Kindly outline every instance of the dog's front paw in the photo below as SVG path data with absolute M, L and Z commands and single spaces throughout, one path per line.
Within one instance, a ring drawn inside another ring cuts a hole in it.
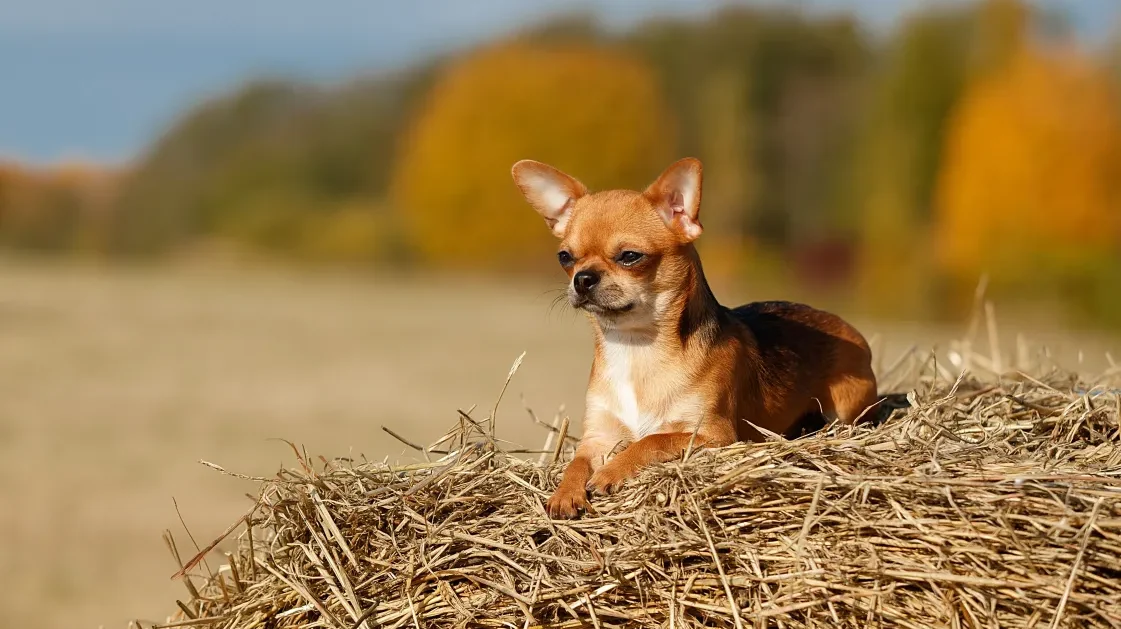
M 561 485 L 549 499 L 546 505 L 547 512 L 553 519 L 571 519 L 576 517 L 579 511 L 585 511 L 589 509 L 586 490 L 582 487 L 569 487 Z
M 613 493 L 622 487 L 623 483 L 634 475 L 627 467 L 620 465 L 616 465 L 612 462 L 605 465 L 595 472 L 587 483 L 587 489 L 594 493 L 604 495 Z

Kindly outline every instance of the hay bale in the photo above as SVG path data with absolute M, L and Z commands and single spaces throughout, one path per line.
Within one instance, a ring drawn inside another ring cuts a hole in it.
M 562 471 L 499 450 L 485 427 L 467 420 L 444 441 L 452 451 L 433 463 L 396 467 L 383 464 L 316 463 L 298 454 L 300 467 L 263 482 L 237 549 L 217 575 L 200 574 L 199 561 L 188 562 L 191 597 L 168 625 L 235 629 L 307 627 L 812 627 L 1121 627 L 1121 399 L 1115 390 L 1094 389 L 1066 373 L 1036 379 L 926 383 L 910 393 L 914 405 L 878 427 L 834 428 L 808 438 L 693 452 L 683 461 L 653 467 L 615 496 L 593 501 L 598 514 L 570 522 L 549 521 L 542 506 Z

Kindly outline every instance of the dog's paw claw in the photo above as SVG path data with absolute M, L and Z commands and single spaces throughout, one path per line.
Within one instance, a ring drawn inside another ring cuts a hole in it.
M 593 474 L 587 485 L 587 489 L 595 494 L 604 495 L 611 494 L 621 488 L 627 476 L 612 469 L 608 466 L 605 466 Z
M 587 498 L 586 491 L 581 490 L 575 491 L 560 487 L 547 502 L 546 509 L 550 517 L 554 519 L 574 519 L 580 511 L 587 511 L 590 507 Z

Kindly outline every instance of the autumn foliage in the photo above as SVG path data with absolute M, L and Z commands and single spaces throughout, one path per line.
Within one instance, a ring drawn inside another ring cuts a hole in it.
M 11 163 L 0 163 L 0 245 L 44 251 L 96 250 L 104 246 L 105 224 L 116 195 L 121 174 L 115 170 L 92 164 L 65 163 L 49 168 L 30 168 Z
M 805 12 L 779 6 L 729 6 L 699 18 L 663 17 L 621 31 L 601 28 L 591 16 L 554 19 L 488 44 L 425 60 L 412 67 L 329 85 L 283 80 L 256 80 L 193 108 L 150 145 L 124 172 L 98 173 L 98 168 L 0 166 L 0 247 L 158 256 L 181 250 L 258 252 L 316 262 L 500 272 L 553 268 L 552 237 L 515 188 L 508 173 L 515 160 L 530 158 L 555 164 L 596 189 L 643 186 L 676 157 L 694 156 L 705 164 L 702 253 L 712 278 L 777 287 L 785 298 L 801 287 L 816 300 L 827 291 L 855 298 L 863 309 L 890 316 L 956 315 L 969 306 L 978 280 L 987 274 L 993 294 L 1033 295 L 1121 325 L 1121 141 L 1121 30 L 1113 44 L 1092 52 L 1053 19 L 1022 0 L 936 3 L 907 15 L 885 39 L 871 39 L 854 15 Z
M 1121 108 L 1111 87 L 1090 64 L 1078 58 L 1023 51 L 1004 73 L 983 80 L 969 90 L 956 114 L 947 143 L 947 157 L 938 190 L 938 241 L 944 263 L 956 270 L 973 270 L 987 265 L 1006 273 L 1031 273 L 1018 252 L 1061 250 L 1073 253 L 1109 248 L 1119 242 L 1121 222 L 1121 126 L 1118 119 Z
M 973 277 L 985 271 L 997 282 L 1018 285 L 1076 279 L 1109 262 L 1121 246 L 1121 102 L 1111 81 L 1091 60 L 1070 51 L 1051 51 L 1023 48 L 1001 70 L 978 78 L 967 90 L 953 116 L 937 189 L 934 240 L 940 264 L 956 277 Z
M 435 264 L 485 266 L 500 262 L 540 260 L 552 236 L 514 188 L 508 171 L 516 160 L 528 158 L 548 162 L 581 178 L 591 189 L 642 185 L 668 163 L 673 154 L 675 129 L 652 69 L 624 53 L 591 46 L 559 46 L 513 43 L 486 49 L 453 64 L 442 75 L 421 107 L 404 143 L 393 180 L 393 199 L 404 214 L 409 237 L 421 258 Z

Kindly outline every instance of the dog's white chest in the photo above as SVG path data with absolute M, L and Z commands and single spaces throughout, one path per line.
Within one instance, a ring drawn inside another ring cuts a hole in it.
M 606 342 L 602 348 L 601 369 L 602 386 L 588 400 L 590 408 L 610 412 L 638 439 L 648 435 L 666 431 L 669 422 L 687 421 L 696 413 L 699 406 L 695 396 L 681 394 L 666 385 L 674 380 L 672 373 L 675 365 L 660 365 L 653 348 L 648 346 Z
M 627 428 L 638 438 L 647 433 L 648 425 L 657 421 L 641 413 L 638 401 L 638 394 L 634 377 L 634 365 L 643 359 L 641 348 L 613 343 L 605 343 L 603 357 L 610 409 Z

